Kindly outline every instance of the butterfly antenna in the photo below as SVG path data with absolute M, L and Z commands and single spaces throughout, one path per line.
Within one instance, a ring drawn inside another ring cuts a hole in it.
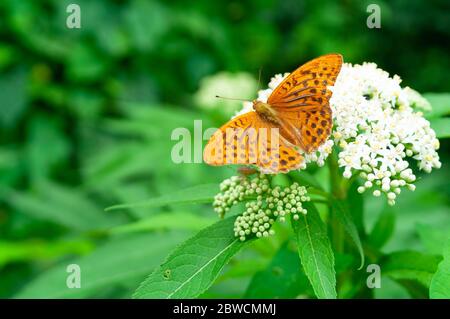
M 247 99 L 233 98 L 227 97 L 223 97 L 221 96 L 217 95 L 214 97 L 218 98 L 230 100 L 242 101 L 247 102 L 251 102 L 251 101 Z

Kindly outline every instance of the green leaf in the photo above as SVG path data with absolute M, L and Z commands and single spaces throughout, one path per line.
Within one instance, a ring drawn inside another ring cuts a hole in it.
M 435 118 L 444 116 L 450 114 L 450 93 L 427 93 L 422 95 L 431 103 L 432 109 L 430 112 L 426 112 L 425 115 L 428 118 Z
M 361 262 L 359 269 L 361 269 L 364 265 L 365 259 L 364 252 L 358 231 L 354 222 L 351 214 L 349 210 L 348 203 L 343 200 L 339 200 L 334 198 L 332 201 L 332 211 L 338 219 L 340 223 L 342 223 L 345 229 L 352 239 L 356 246 L 359 253 Z
M 114 239 L 99 247 L 89 255 L 59 264 L 40 274 L 37 278 L 26 285 L 15 297 L 20 298 L 82 298 L 94 296 L 99 292 L 114 286 L 135 282 L 156 267 L 163 259 L 167 252 L 183 239 L 186 235 L 179 233 L 152 233 L 131 235 Z M 69 289 L 66 284 L 68 274 L 66 269 L 69 264 L 76 264 L 80 266 L 81 274 L 81 289 Z
M 420 283 L 425 287 L 429 287 L 433 275 L 436 271 L 439 261 L 440 263 L 441 258 L 437 256 L 424 254 L 416 251 L 400 251 L 389 254 L 383 257 L 381 261 L 381 268 L 384 275 L 387 275 L 393 279 L 398 280 L 414 280 Z
M 267 268 L 256 273 L 253 277 L 249 285 L 245 294 L 245 298 L 294 298 L 301 294 L 305 294 L 311 287 L 306 276 L 302 270 L 300 261 L 296 252 L 289 247 L 288 243 L 285 243 L 278 251 Z
M 299 256 L 305 272 L 313 288 L 314 292 L 318 298 L 326 298 L 335 299 L 337 295 L 336 290 L 336 276 L 334 266 L 334 257 L 330 242 L 327 233 L 326 228 L 319 216 L 318 212 L 314 205 L 310 203 L 305 203 L 304 206 L 308 212 L 306 215 L 301 215 L 298 221 L 292 219 L 292 223 L 296 236 Z
M 195 298 L 208 289 L 217 277 L 224 266 L 245 244 L 235 237 L 233 231 L 234 217 L 230 217 L 216 223 L 201 231 L 194 236 L 183 243 L 171 253 L 165 262 L 152 273 L 139 287 L 134 294 L 133 298 L 163 298 L 167 299 L 178 298 Z
M 392 209 L 384 209 L 381 213 L 369 236 L 367 240 L 370 245 L 374 247 L 379 249 L 383 247 L 388 241 L 391 237 L 394 232 L 395 228 L 395 218 L 396 216 Z
M 450 118 L 435 118 L 437 119 L 432 119 L 430 120 L 431 128 L 435 131 L 437 138 L 449 138 L 450 136 Z
M 219 188 L 217 184 L 205 184 L 203 185 L 199 185 L 176 192 L 151 199 L 135 203 L 115 205 L 110 207 L 106 208 L 106 211 L 129 208 L 142 207 L 153 207 L 162 206 L 170 204 L 188 204 L 209 203 L 213 201 L 215 195 L 219 192 Z
M 437 299 L 450 299 L 450 237 L 446 243 L 444 253 L 444 259 L 440 263 L 436 272 L 432 278 L 430 288 L 430 298 Z
M 210 225 L 218 219 L 216 218 L 210 218 L 202 217 L 192 213 L 184 212 L 180 212 L 176 213 L 163 213 L 140 220 L 136 222 L 116 227 L 111 229 L 111 233 L 116 234 L 162 229 L 183 230 L 199 230 Z

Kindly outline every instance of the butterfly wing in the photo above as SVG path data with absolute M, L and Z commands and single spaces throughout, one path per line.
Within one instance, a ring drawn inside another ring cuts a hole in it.
M 258 166 L 262 173 L 272 173 L 287 172 L 291 170 L 298 169 L 303 161 L 303 157 L 279 134 L 279 129 L 269 122 L 264 120 L 255 112 L 249 112 L 233 119 L 216 131 L 210 139 L 205 148 L 203 156 L 206 163 L 210 165 L 243 164 L 252 164 Z
M 282 135 L 288 137 L 291 144 L 296 145 L 306 152 L 309 153 L 315 150 L 326 141 L 331 133 L 333 123 L 332 120 L 332 112 L 330 107 L 328 104 L 321 107 L 320 110 L 313 110 L 293 112 L 280 112 L 278 115 L 283 127 L 288 128 L 282 131 Z M 283 134 L 285 130 L 289 130 L 290 134 Z
M 341 68 L 343 60 L 341 54 L 328 54 L 309 61 L 297 69 L 286 78 L 282 82 L 272 93 L 268 99 L 268 102 L 275 110 L 284 112 L 293 111 L 318 109 L 322 106 L 327 105 L 332 93 L 326 86 L 333 86 Z
M 340 71 L 343 62 L 341 54 L 328 54 L 310 61 L 300 67 L 288 76 L 273 92 L 268 99 L 268 103 L 276 110 L 285 132 L 289 132 L 288 134 L 282 133 L 291 143 L 300 147 L 305 151 L 309 153 L 315 150 L 326 141 L 331 132 L 332 124 L 332 113 L 329 103 L 332 92 L 326 87 L 333 86 Z

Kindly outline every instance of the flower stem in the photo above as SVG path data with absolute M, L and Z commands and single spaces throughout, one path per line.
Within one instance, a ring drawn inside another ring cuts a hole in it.
M 330 187 L 332 195 L 335 199 L 340 200 L 345 200 L 347 195 L 346 183 L 339 171 L 337 159 L 337 155 L 334 150 L 330 155 L 328 160 L 328 164 L 330 173 Z M 342 224 L 334 213 L 331 205 L 330 226 L 332 243 L 334 248 L 336 252 L 344 252 L 345 235 L 344 228 Z

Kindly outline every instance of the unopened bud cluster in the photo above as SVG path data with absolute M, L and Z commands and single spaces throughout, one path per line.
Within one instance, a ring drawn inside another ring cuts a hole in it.
M 245 205 L 246 208 L 242 215 L 237 217 L 234 226 L 234 232 L 236 237 L 243 241 L 252 236 L 261 237 L 267 237 L 276 233 L 271 228 L 273 224 L 277 219 L 283 222 L 290 213 L 295 220 L 299 219 L 300 215 L 308 213 L 301 203 L 311 200 L 307 193 L 306 188 L 295 183 L 287 187 L 270 187 L 270 181 L 266 175 L 261 175 L 249 181 L 247 178 L 235 176 L 222 182 L 221 187 L 221 192 L 216 195 L 213 206 L 216 212 L 222 217 L 233 205 L 245 200 L 249 200 Z

